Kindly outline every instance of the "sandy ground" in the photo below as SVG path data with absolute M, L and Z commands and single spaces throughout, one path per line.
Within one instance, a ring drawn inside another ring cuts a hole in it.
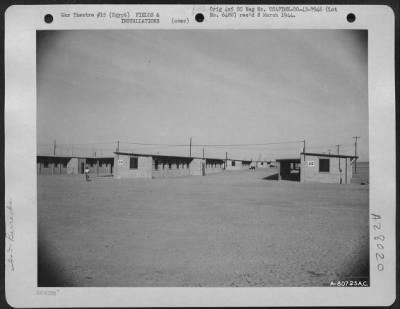
M 259 169 L 255 171 L 225 172 L 204 177 L 187 177 L 146 180 L 136 179 L 95 178 L 92 182 L 85 182 L 84 176 L 38 176 L 39 286 L 320 286 L 329 285 L 331 280 L 366 280 L 368 276 L 368 186 L 324 184 L 306 184 L 262 179 L 277 171 L 273 169 Z

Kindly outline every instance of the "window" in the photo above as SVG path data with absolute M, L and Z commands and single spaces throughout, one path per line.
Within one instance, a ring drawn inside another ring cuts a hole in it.
M 158 161 L 156 158 L 154 161 L 154 166 L 155 170 L 158 170 Z
M 179 169 L 179 161 L 176 162 L 177 169 Z
M 232 162 L 232 166 L 235 166 L 235 163 L 237 162 L 233 161 Z
M 168 166 L 170 170 L 172 167 L 172 162 L 170 161 L 168 161 Z
M 319 172 L 329 172 L 330 170 L 330 160 L 328 159 L 319 159 Z
M 130 160 L 129 168 L 132 169 L 137 169 L 138 167 L 138 158 L 131 157 Z

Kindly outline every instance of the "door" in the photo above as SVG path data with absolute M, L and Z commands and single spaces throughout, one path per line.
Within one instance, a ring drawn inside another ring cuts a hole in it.
M 84 164 L 85 163 L 81 162 L 81 169 L 80 173 L 83 174 L 84 174 Z

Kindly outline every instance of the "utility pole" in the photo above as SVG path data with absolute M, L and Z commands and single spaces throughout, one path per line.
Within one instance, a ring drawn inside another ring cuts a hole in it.
M 202 159 L 203 157 L 202 162 L 202 176 L 205 176 L 205 167 L 204 152 L 204 148 L 202 148 Z
M 117 160 L 116 161 L 115 171 L 116 177 L 119 178 L 119 143 L 120 143 L 118 139 L 116 149 Z
M 337 149 L 337 155 L 340 155 L 340 145 L 338 145 L 340 144 L 336 145 Z M 339 171 L 341 167 L 340 161 L 340 157 L 338 158 L 339 160 Z
M 356 170 L 357 164 L 356 166 L 357 158 L 357 140 L 361 137 L 357 136 L 356 136 L 352 138 L 356 139 L 355 140 L 355 173 L 357 173 L 357 168 Z
M 303 143 L 303 158 L 305 162 L 305 158 L 306 146 L 306 141 L 304 138 Z
M 55 168 L 56 160 L 57 159 L 53 158 L 52 163 L 52 175 L 56 174 L 55 173 Z M 55 158 L 56 152 L 56 140 L 54 140 L 53 149 L 53 155 Z
M 190 137 L 190 159 L 191 157 L 191 153 L 192 141 L 192 137 Z
M 227 164 L 228 156 L 226 151 L 225 164 L 225 171 L 227 168 Z

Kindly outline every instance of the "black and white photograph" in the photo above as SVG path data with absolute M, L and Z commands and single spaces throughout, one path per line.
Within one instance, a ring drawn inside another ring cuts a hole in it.
M 363 30 L 99 30 L 73 30 L 69 31 L 37 31 L 37 163 L 38 217 L 38 286 L 87 287 L 234 287 L 331 286 L 347 280 L 361 286 L 369 286 L 369 269 L 368 74 L 368 32 Z
M 5 128 L 5 291 L 7 303 L 14 308 L 105 307 L 265 307 L 318 306 L 390 306 L 396 299 L 396 144 L 395 140 L 394 11 L 385 5 L 208 5 L 15 5 L 5 11 Z

